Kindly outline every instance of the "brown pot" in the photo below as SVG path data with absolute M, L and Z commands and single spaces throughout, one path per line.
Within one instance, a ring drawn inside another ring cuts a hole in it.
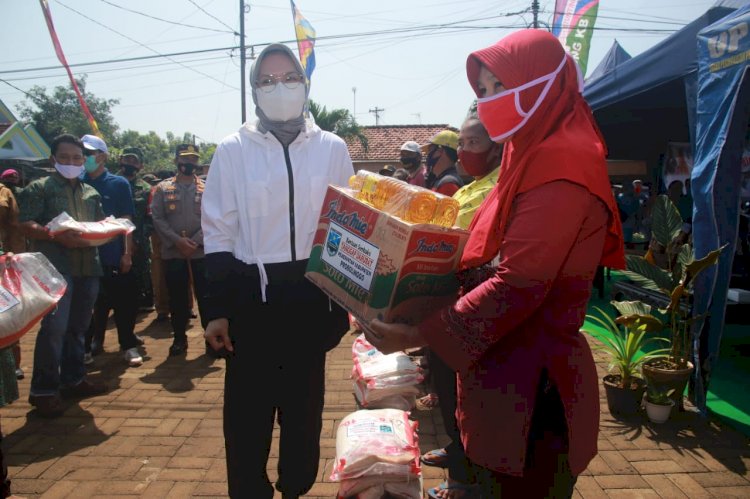
M 679 368 L 671 369 L 660 367 L 656 367 L 652 364 L 660 362 L 659 358 L 642 364 L 642 372 L 647 384 L 662 391 L 674 390 L 670 397 L 679 409 L 683 408 L 682 400 L 685 389 L 694 369 L 693 363 L 689 362 L 687 367 L 680 369 Z

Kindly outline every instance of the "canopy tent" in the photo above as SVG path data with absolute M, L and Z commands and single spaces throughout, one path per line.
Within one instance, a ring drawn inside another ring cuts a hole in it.
M 589 83 L 607 74 L 612 71 L 624 62 L 632 58 L 632 56 L 615 40 L 612 45 L 599 64 L 591 73 L 585 82 Z
M 718 264 L 709 268 L 697 277 L 694 294 L 694 315 L 708 313 L 706 320 L 694 326 L 695 365 L 706 370 L 696 378 L 696 402 L 699 408 L 705 409 L 706 381 L 710 380 L 711 369 L 715 367 L 723 331 L 731 269 L 737 242 L 739 216 L 741 160 L 750 114 L 750 4 L 700 31 L 698 35 L 698 74 L 695 157 L 691 178 L 694 201 L 693 238 L 696 258 L 700 258 L 724 245 Z
M 657 183 L 660 158 L 666 151 L 668 142 L 690 142 L 693 135 L 691 125 L 693 121 L 697 70 L 696 39 L 699 31 L 736 10 L 725 1 L 715 5 L 698 18 L 647 51 L 620 64 L 600 78 L 587 80 L 584 90 L 584 96 L 591 107 L 607 143 L 610 159 L 646 160 L 651 182 Z

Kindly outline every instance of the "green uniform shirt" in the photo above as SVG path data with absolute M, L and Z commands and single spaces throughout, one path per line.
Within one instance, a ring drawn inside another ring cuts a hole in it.
M 135 210 L 134 216 L 132 220 L 136 228 L 133 234 L 133 241 L 140 247 L 145 247 L 148 241 L 147 233 L 145 229 L 146 217 L 151 186 L 144 181 L 136 177 L 133 181 L 129 181 L 132 191 Z
M 24 189 L 19 201 L 19 223 L 33 221 L 44 226 L 63 211 L 67 212 L 73 219 L 82 222 L 98 221 L 106 218 L 102 209 L 100 195 L 93 187 L 78 181 L 75 186 L 56 172 L 49 176 L 33 181 Z M 102 276 L 97 247 L 67 248 L 57 242 L 31 239 L 32 251 L 41 252 L 61 274 L 77 277 L 88 276 Z

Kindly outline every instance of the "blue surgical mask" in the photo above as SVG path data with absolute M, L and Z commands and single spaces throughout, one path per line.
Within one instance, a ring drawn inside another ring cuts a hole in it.
M 89 155 L 91 156 L 87 156 L 84 165 L 84 167 L 87 173 L 91 173 L 97 170 L 98 166 L 96 162 L 96 156 L 94 155 Z

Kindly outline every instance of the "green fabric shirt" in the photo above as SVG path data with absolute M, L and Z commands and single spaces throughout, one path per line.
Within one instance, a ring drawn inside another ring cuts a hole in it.
M 92 186 L 79 182 L 73 187 L 68 180 L 56 172 L 47 177 L 35 180 L 24 189 L 19 201 L 19 223 L 33 221 L 44 226 L 63 211 L 67 212 L 73 219 L 82 222 L 98 221 L 106 218 L 102 209 L 100 194 Z M 32 251 L 41 252 L 61 274 L 77 277 L 103 275 L 96 247 L 74 248 L 67 248 L 55 241 L 32 240 Z
M 148 230 L 144 225 L 146 222 L 146 216 L 151 186 L 144 181 L 136 177 L 133 181 L 129 181 L 132 191 L 135 210 L 135 214 L 132 220 L 136 228 L 133 234 L 133 239 L 138 246 L 145 247 L 148 241 Z
M 452 197 L 459 202 L 459 211 L 456 223 L 459 228 L 467 229 L 473 218 L 476 211 L 485 198 L 496 184 L 498 179 L 499 167 L 487 175 L 466 185 L 458 190 Z

